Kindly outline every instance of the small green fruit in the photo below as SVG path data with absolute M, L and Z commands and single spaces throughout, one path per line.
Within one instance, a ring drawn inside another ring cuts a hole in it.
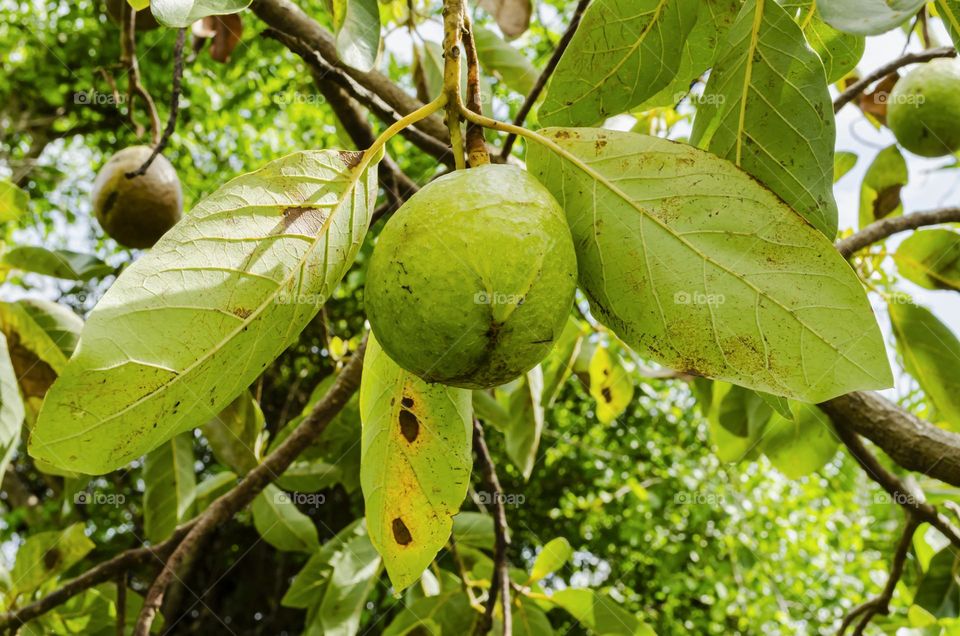
M 148 8 L 137 12 L 136 17 L 135 27 L 137 31 L 147 31 L 156 29 L 160 26 L 156 19 Z M 108 15 L 113 22 L 119 25 L 121 21 L 122 4 L 127 2 L 127 0 L 106 0 L 106 10 Z
M 135 171 L 145 162 L 152 152 L 151 148 L 144 146 L 132 146 L 113 155 L 99 172 L 93 186 L 93 206 L 96 217 L 104 231 L 122 245 L 133 248 L 149 248 L 182 217 L 182 197 L 181 186 L 175 170 L 171 163 L 161 155 L 157 156 L 144 175 L 128 179 L 125 173 Z
M 532 175 L 514 166 L 488 165 L 472 169 L 457 171 L 427 185 L 402 206 L 381 233 L 369 267 L 365 293 L 366 309 L 374 334 L 386 352 L 397 364 L 426 380 L 466 388 L 486 388 L 507 383 L 536 365 L 548 352 L 565 325 L 575 290 L 577 271 L 574 248 L 564 213 L 554 198 Z
M 888 96 L 887 124 L 901 146 L 915 154 L 926 157 L 937 157 L 950 154 L 960 149 L 960 63 L 951 59 L 936 59 L 917 67 L 899 80 Z

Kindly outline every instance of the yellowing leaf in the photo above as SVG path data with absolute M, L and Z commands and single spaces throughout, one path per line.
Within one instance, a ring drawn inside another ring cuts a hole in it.
M 633 397 L 634 391 L 633 383 L 628 373 L 624 368 L 618 355 L 610 351 L 605 347 L 597 347 L 589 363 L 590 393 L 597 403 L 597 416 L 601 423 L 609 423 L 621 415 L 626 409 Z
M 892 379 L 881 334 L 859 279 L 826 238 L 754 180 L 727 161 L 686 145 L 642 135 L 593 129 L 549 129 L 544 132 L 557 146 L 529 145 L 528 166 L 564 206 L 577 250 L 580 286 L 590 300 L 593 313 L 631 347 L 665 366 L 804 401 L 818 402 L 855 390 L 890 387 Z
M 203 200 L 140 259 L 122 273 L 94 309 L 85 325 L 78 349 L 47 396 L 30 441 L 30 454 L 65 469 L 97 474 L 114 470 L 172 437 L 207 421 L 229 404 L 298 336 L 347 271 L 364 237 L 377 193 L 375 170 L 358 170 L 359 154 L 335 151 L 306 151 L 277 160 L 257 171 L 234 179 Z
M 573 553 L 573 549 L 567 539 L 561 537 L 552 540 L 545 545 L 537 556 L 531 571 L 528 583 L 539 581 L 558 570 L 569 560 Z
M 472 393 L 468 390 L 427 383 L 396 365 L 371 335 L 367 347 L 360 393 L 360 407 L 362 428 L 361 485 L 366 505 L 367 526 L 371 541 L 381 555 L 394 587 L 399 592 L 417 580 L 450 536 L 453 516 L 457 513 L 466 494 L 472 465 Z
M 901 276 L 926 289 L 960 291 L 960 233 L 945 229 L 929 229 L 915 232 L 899 245 L 894 255 L 894 260 Z

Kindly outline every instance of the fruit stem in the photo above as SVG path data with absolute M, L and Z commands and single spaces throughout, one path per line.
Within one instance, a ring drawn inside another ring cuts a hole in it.
M 447 95 L 444 93 L 429 103 L 403 117 L 387 128 L 364 153 L 357 167 L 359 173 L 363 172 L 375 158 L 379 158 L 386 143 L 399 132 L 437 112 L 447 104 Z
M 463 137 L 461 126 L 461 111 L 463 107 L 461 95 L 461 72 L 460 55 L 461 32 L 463 25 L 463 0 L 444 0 L 443 14 L 444 22 L 444 33 L 443 54 L 445 62 L 444 69 L 443 92 L 446 96 L 446 121 L 450 135 L 456 170 L 466 168 Z

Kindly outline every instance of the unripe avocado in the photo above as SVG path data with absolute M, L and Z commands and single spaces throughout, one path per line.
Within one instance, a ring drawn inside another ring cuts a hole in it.
M 135 29 L 138 31 L 147 31 L 156 29 L 160 26 L 156 19 L 148 8 L 137 12 L 136 15 Z M 106 0 L 106 10 L 108 15 L 115 24 L 121 24 L 122 18 L 122 4 L 128 0 Z
M 93 207 L 96 217 L 104 231 L 122 245 L 132 248 L 149 248 L 182 217 L 182 194 L 180 182 L 172 164 L 160 154 L 156 157 L 145 174 L 128 179 L 125 173 L 135 171 L 151 156 L 152 148 L 145 146 L 131 146 L 113 155 L 99 172 L 93 186 Z
M 937 157 L 950 154 L 960 149 L 960 63 L 952 59 L 936 59 L 918 66 L 898 81 L 888 98 L 887 123 L 900 145 L 914 154 L 926 157 Z
M 576 255 L 563 211 L 549 192 L 530 174 L 516 166 L 490 165 L 451 173 L 425 186 L 402 206 L 383 229 L 369 265 L 365 292 L 366 311 L 374 334 L 388 355 L 400 366 L 426 380 L 466 388 L 486 388 L 507 383 L 535 366 L 548 352 L 563 329 L 572 304 L 577 276 Z

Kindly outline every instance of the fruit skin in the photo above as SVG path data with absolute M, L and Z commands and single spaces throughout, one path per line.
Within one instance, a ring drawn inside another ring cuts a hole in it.
M 549 351 L 565 325 L 575 293 L 577 266 L 572 239 L 563 211 L 549 192 L 530 174 L 516 166 L 490 165 L 451 173 L 425 186 L 399 209 L 381 233 L 368 269 L 365 293 L 366 310 L 374 334 L 386 352 L 400 366 L 426 380 L 466 388 L 486 388 L 507 383 L 535 366 Z
M 148 8 L 137 12 L 135 26 L 136 31 L 148 31 L 156 29 L 161 26 Z M 118 25 L 121 23 L 121 18 L 122 4 L 128 0 L 106 0 L 106 11 L 111 20 Z
M 898 81 L 888 98 L 887 123 L 900 145 L 915 154 L 926 157 L 937 157 L 951 154 L 960 148 L 960 63 L 951 59 L 936 59 L 918 66 Z
M 132 248 L 149 248 L 182 217 L 182 194 L 180 182 L 172 164 L 161 155 L 157 156 L 144 175 L 128 179 L 125 173 L 137 170 L 151 154 L 152 149 L 146 146 L 132 146 L 118 152 L 110 158 L 97 175 L 92 192 L 93 206 L 96 217 L 104 231 L 122 245 Z

